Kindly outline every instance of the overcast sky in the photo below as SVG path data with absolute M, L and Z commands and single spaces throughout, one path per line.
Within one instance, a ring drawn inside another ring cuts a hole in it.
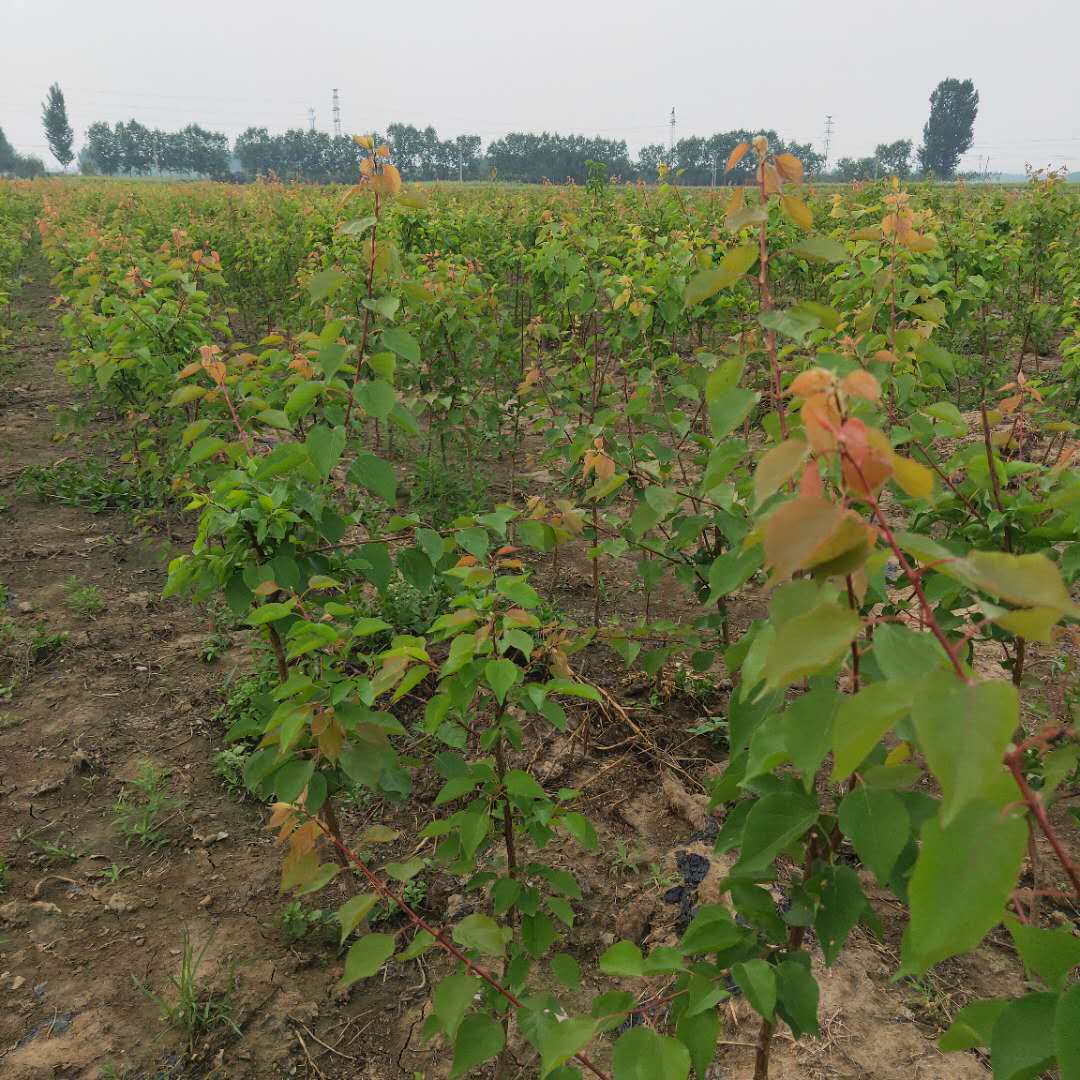
M 1025 163 L 1080 166 L 1080 0 L 772 0 L 768 3 L 739 0 L 407 0 L 373 3 L 356 0 L 0 0 L 0 126 L 20 151 L 41 155 L 52 168 L 40 123 L 40 103 L 54 79 L 64 88 L 78 147 L 90 122 L 135 119 L 149 126 L 177 128 L 193 121 L 234 136 L 250 124 L 279 130 L 308 124 L 308 106 L 315 108 L 317 128 L 331 130 L 331 88 L 339 87 L 345 133 L 384 128 L 393 120 L 435 126 L 443 138 L 473 132 L 488 141 L 512 130 L 578 132 L 626 139 L 633 153 L 645 142 L 667 142 L 670 108 L 676 108 L 677 137 L 742 127 L 773 127 L 785 138 L 822 145 L 826 113 L 833 116 L 832 158 L 870 154 L 877 142 L 920 137 L 932 88 L 943 77 L 973 78 L 982 99 L 968 169 L 988 158 L 991 171 L 1022 171 Z

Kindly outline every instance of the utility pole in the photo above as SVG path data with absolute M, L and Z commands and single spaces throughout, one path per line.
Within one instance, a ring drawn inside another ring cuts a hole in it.
M 462 138 L 460 135 L 457 140 L 458 146 L 459 183 L 463 183 L 463 151 Z
M 314 132 L 315 130 L 316 114 L 314 108 L 309 106 L 308 109 L 309 131 Z
M 711 187 L 715 188 L 717 179 L 718 157 L 715 151 L 712 159 L 711 178 Z
M 827 172 L 828 168 L 833 130 L 833 118 L 831 114 L 828 114 L 825 119 L 824 150 L 824 164 L 823 171 Z
M 674 107 L 672 107 L 669 122 L 669 167 L 672 167 L 674 162 L 674 147 L 676 123 L 676 112 Z
M 342 133 L 339 92 L 338 87 L 333 89 L 332 104 L 333 128 L 335 137 L 341 137 Z

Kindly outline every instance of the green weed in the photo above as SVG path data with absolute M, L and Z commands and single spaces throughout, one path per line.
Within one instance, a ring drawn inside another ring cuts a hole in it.
M 169 796 L 167 789 L 169 771 L 155 768 L 151 763 L 145 762 L 140 765 L 137 776 L 122 789 L 114 806 L 114 826 L 127 843 L 135 841 L 144 846 L 159 847 L 168 840 L 163 831 L 169 816 L 180 804 Z
M 93 585 L 81 585 L 76 577 L 71 576 L 66 583 L 68 608 L 75 614 L 82 617 L 92 617 L 100 613 L 104 606 L 104 600 L 100 589 Z
M 199 1037 L 216 1028 L 224 1026 L 231 1028 L 239 1036 L 240 1030 L 232 1019 L 232 996 L 236 984 L 234 972 L 230 972 L 228 990 L 219 993 L 203 990 L 198 981 L 199 969 L 213 938 L 196 954 L 189 938 L 185 933 L 179 972 L 169 978 L 175 993 L 175 1000 L 170 1001 L 152 991 L 149 987 L 133 976 L 134 985 L 158 1006 L 162 1021 L 183 1033 L 187 1040 L 190 1052 Z

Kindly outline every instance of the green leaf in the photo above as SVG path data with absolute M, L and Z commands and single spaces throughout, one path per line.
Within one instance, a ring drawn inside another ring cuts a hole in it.
M 580 989 L 581 983 L 580 967 L 576 959 L 568 953 L 558 953 L 551 957 L 550 964 L 553 973 L 560 983 L 568 989 L 574 991 Z
M 568 1061 L 591 1041 L 598 1027 L 597 1021 L 590 1018 L 570 1018 L 561 1021 L 548 1014 L 543 1014 L 537 1027 L 537 1043 L 541 1056 L 540 1075 L 541 1080 Z
M 1015 555 L 999 552 L 972 551 L 962 560 L 963 570 L 972 584 L 1000 598 L 1024 607 L 1043 607 L 1052 608 L 1074 619 L 1080 618 L 1080 605 L 1073 602 L 1065 586 L 1058 566 L 1044 555 L 1036 553 L 1023 555 Z
M 453 1040 L 463 1019 L 473 1003 L 475 996 L 483 986 L 482 980 L 465 972 L 458 972 L 443 979 L 434 990 L 432 997 L 432 1005 L 443 1031 Z
M 816 688 L 798 697 L 777 719 L 777 726 L 783 736 L 786 749 L 791 761 L 802 774 L 804 786 L 808 792 L 812 790 L 816 773 L 831 746 L 833 717 L 841 697 L 832 686 Z
M 383 347 L 392 351 L 404 359 L 416 364 L 420 363 L 420 348 L 415 338 L 408 332 L 400 328 L 389 328 L 382 331 L 380 338 L 380 342 Z
M 312 461 L 323 478 L 327 479 L 344 451 L 346 436 L 344 427 L 329 428 L 319 423 L 310 430 L 305 441 L 305 447 Z
M 692 278 L 686 288 L 684 295 L 685 306 L 689 308 L 705 301 L 721 290 L 735 284 L 759 258 L 759 248 L 757 244 L 746 244 L 728 251 L 717 266 L 700 272 Z
M 295 600 L 290 600 L 284 603 L 278 602 L 265 603 L 255 608 L 246 620 L 251 625 L 261 625 L 284 618 L 291 614 L 295 605 Z
M 293 758 L 277 771 L 274 777 L 275 789 L 279 802 L 294 803 L 306 787 L 315 767 L 314 761 L 300 758 Z
M 517 605 L 527 610 L 537 606 L 541 598 L 524 577 L 498 577 L 495 582 L 496 590 Z
M 486 955 L 501 956 L 505 954 L 508 931 L 500 926 L 488 916 L 480 914 L 473 914 L 465 917 L 453 929 L 452 936 L 454 941 L 466 948 L 474 949 Z
M 505 1035 L 502 1025 L 494 1019 L 483 1013 L 477 1013 L 467 1017 L 461 1024 L 455 1041 L 453 1062 L 450 1074 L 451 1079 L 464 1075 L 477 1066 L 499 1054 L 505 1043 Z
M 920 974 L 943 959 L 975 949 L 987 932 L 1001 921 L 1006 903 L 1014 887 L 1025 850 L 1028 826 L 1023 818 L 1004 814 L 998 806 L 977 800 L 966 805 L 945 828 L 936 818 L 929 819 L 922 828 L 922 842 L 909 887 L 911 917 L 902 942 L 903 974 Z
M 945 1052 L 957 1051 L 990 1046 L 992 1030 L 996 1021 L 1009 1003 L 1008 999 L 1001 998 L 972 1001 L 957 1013 L 951 1025 L 938 1041 L 938 1048 Z
M 852 868 L 838 863 L 826 869 L 820 904 L 815 919 L 814 925 L 827 967 L 831 966 L 838 957 L 851 931 L 858 922 L 868 904 L 857 874 Z
M 918 632 L 907 627 L 891 623 L 885 623 L 875 628 L 873 642 L 873 656 L 885 677 L 890 680 L 920 680 L 939 668 L 944 668 L 948 661 L 943 649 L 930 632 Z
M 397 881 L 404 882 L 409 881 L 424 869 L 427 864 L 422 856 L 416 856 L 411 859 L 401 862 L 388 862 L 384 868 L 388 876 Z
M 759 544 L 745 551 L 729 550 L 714 560 L 709 570 L 709 581 L 710 593 L 705 602 L 706 605 L 714 604 L 743 586 L 762 565 L 762 550 Z
M 356 456 L 348 472 L 348 478 L 350 482 L 363 486 L 389 504 L 394 505 L 397 499 L 397 488 L 396 476 L 391 465 L 373 454 L 362 450 Z
M 890 728 L 910 710 L 916 689 L 915 684 L 897 680 L 889 680 L 872 684 L 842 700 L 836 712 L 833 727 L 833 764 L 832 779 L 834 783 L 844 780 L 857 768 Z
M 560 695 L 580 698 L 598 703 L 602 700 L 600 692 L 593 686 L 577 682 L 570 679 L 561 678 L 551 680 L 542 686 L 547 695 Z
M 528 773 L 518 769 L 511 769 L 503 779 L 507 791 L 518 799 L 547 799 L 547 793 Z
M 397 399 L 393 389 L 385 380 L 377 378 L 359 383 L 356 394 L 356 401 L 368 415 L 380 420 L 385 420 L 390 414 L 397 403 Z
M 784 622 L 777 631 L 766 656 L 764 672 L 767 690 L 780 689 L 829 667 L 845 653 L 861 628 L 860 616 L 848 607 L 825 601 L 809 611 Z
M 713 438 L 717 440 L 723 439 L 743 422 L 760 399 L 760 394 L 754 391 L 736 387 L 715 400 L 709 403 L 709 415 Z
M 726 909 L 714 905 L 702 908 L 690 923 L 679 944 L 680 951 L 686 955 L 723 951 L 739 943 L 747 937 L 747 931 L 736 923 Z M 645 973 L 649 973 L 650 963 L 646 960 Z
M 395 950 L 395 937 L 388 934 L 369 934 L 353 942 L 345 961 L 344 974 L 338 985 L 342 989 L 351 985 L 359 980 L 372 976 L 380 970 Z
M 864 784 L 858 784 L 840 803 L 838 814 L 839 825 L 844 835 L 851 840 L 860 859 L 875 875 L 879 882 L 886 884 L 890 879 L 897 860 L 909 841 L 911 830 L 910 816 L 901 798 L 893 792 L 871 788 Z
M 538 912 L 534 915 L 522 915 L 522 941 L 532 958 L 538 959 L 546 953 L 555 940 L 557 935 L 555 927 L 550 918 L 542 912 Z
M 616 1042 L 613 1053 L 614 1080 L 687 1080 L 690 1069 L 690 1056 L 686 1046 L 674 1039 L 658 1034 L 650 1028 L 638 1026 L 626 1031 Z
M 1054 1036 L 1057 1061 L 1061 1080 L 1080 1080 L 1080 982 L 1075 982 L 1059 997 L 1055 1017 Z
M 341 945 L 349 935 L 366 917 L 379 901 L 379 896 L 375 893 L 367 893 L 351 897 L 337 912 L 337 918 L 341 927 Z
M 328 268 L 317 273 L 309 280 L 308 287 L 309 295 L 312 301 L 319 302 L 330 296 L 350 280 L 346 274 L 336 268 Z
M 793 253 L 809 259 L 830 263 L 838 263 L 846 261 L 850 257 L 844 245 L 832 238 L 821 234 L 809 234 L 802 239 L 790 249 Z
M 960 682 L 953 673 L 942 671 L 925 679 L 913 706 L 912 715 L 920 746 L 931 770 L 941 786 L 943 801 L 940 817 L 942 825 L 947 826 L 964 806 L 974 800 L 981 799 L 1001 805 L 1015 797 L 1015 789 L 1002 763 L 1003 754 L 1019 722 L 1019 703 L 1016 687 L 1004 680 L 991 680 L 969 685 Z
M 366 308 L 386 319 L 392 321 L 400 305 L 400 300 L 391 294 L 371 298 L 365 297 L 362 301 L 362 305 Z M 393 331 L 384 331 L 384 344 L 385 342 L 385 334 Z
M 643 974 L 644 961 L 640 948 L 632 942 L 624 940 L 616 943 L 609 947 L 599 958 L 599 965 L 601 972 L 609 975 L 620 976 L 639 976 Z
M 325 384 L 313 381 L 306 381 L 296 386 L 292 391 L 284 406 L 284 411 L 293 423 L 308 412 L 316 399 L 320 396 L 325 388 Z M 273 453 L 278 449 L 284 449 L 284 447 L 277 447 Z
M 1020 924 L 1013 916 L 1006 916 L 1005 923 L 1027 970 L 1037 975 L 1049 989 L 1060 991 L 1064 986 L 1069 972 L 1080 963 L 1080 940 L 1067 928 L 1046 929 L 1036 926 Z
M 590 821 L 582 814 L 575 812 L 567 812 L 555 820 L 563 827 L 588 851 L 598 851 L 599 843 L 597 833 Z
M 817 819 L 818 808 L 816 799 L 802 792 L 780 791 L 765 796 L 754 803 L 748 815 L 743 833 L 740 856 L 732 871 L 738 875 L 756 876 L 767 870 L 775 857 L 793 841 L 804 834 Z
M 807 334 L 821 325 L 819 318 L 808 311 L 796 307 L 788 310 L 775 309 L 764 311 L 759 315 L 759 322 L 767 329 L 773 330 L 802 344 Z
M 1058 997 L 1055 993 L 1031 993 L 1008 1004 L 994 1024 L 991 1036 L 991 1064 L 994 1080 L 1034 1080 L 1053 1063 L 1055 1052 L 1054 1024 Z
M 357 237 L 361 236 L 365 233 L 377 223 L 377 217 L 370 215 L 363 218 L 348 221 L 338 225 L 337 230 L 339 234 Z
M 189 464 L 198 464 L 220 452 L 227 444 L 225 440 L 217 436 L 204 436 L 196 441 L 189 452 Z
M 329 380 L 335 376 L 342 366 L 348 353 L 349 346 L 336 342 L 329 342 L 321 346 L 316 361 L 325 378 Z
M 699 1080 L 704 1080 L 708 1069 L 714 1058 L 721 1024 L 719 1015 L 714 1007 L 692 1015 L 687 1012 L 679 1019 L 676 1030 L 676 1035 L 689 1052 L 693 1069 Z
M 504 703 L 507 694 L 510 689 L 518 680 L 521 674 L 520 669 L 512 661 L 505 659 L 489 660 L 485 666 L 484 673 L 485 680 L 500 704 Z
M 752 959 L 735 965 L 731 969 L 732 976 L 754 1009 L 765 1019 L 771 1021 L 775 1010 L 778 990 L 776 968 L 761 959 Z
M 790 1026 L 797 1039 L 806 1034 L 816 1035 L 819 1031 L 817 1013 L 820 993 L 818 985 L 808 966 L 790 958 L 780 963 L 777 968 L 778 995 L 777 1009 Z

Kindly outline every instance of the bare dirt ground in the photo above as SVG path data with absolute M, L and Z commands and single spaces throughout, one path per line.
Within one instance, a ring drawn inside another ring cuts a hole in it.
M 449 1060 L 417 1036 L 431 984 L 449 968 L 435 953 L 337 994 L 342 961 L 334 939 L 317 930 L 289 944 L 280 928 L 279 855 L 265 827 L 265 809 L 227 790 L 212 766 L 224 740 L 215 716 L 227 674 L 252 667 L 252 655 L 235 648 L 211 664 L 201 659 L 208 619 L 183 602 L 159 600 L 172 538 L 137 531 L 125 514 L 95 513 L 14 489 L 20 469 L 68 455 L 109 455 L 105 420 L 77 446 L 54 442 L 53 408 L 68 405 L 74 394 L 53 368 L 63 351 L 43 266 L 21 297 L 15 361 L 0 392 L 0 569 L 15 637 L 0 660 L 0 686 L 14 685 L 0 700 L 0 854 L 7 866 L 0 895 L 0 1074 L 7 1080 L 45 1078 L 367 1078 L 385 1080 L 444 1077 Z M 679 694 L 650 699 L 629 684 L 607 683 L 623 695 L 630 727 L 617 714 L 577 713 L 569 735 L 537 733 L 526 745 L 544 785 L 577 787 L 609 853 L 621 842 L 628 858 L 620 864 L 556 845 L 549 854 L 577 872 L 585 894 L 567 948 L 588 966 L 620 936 L 655 945 L 674 931 L 680 908 L 663 897 L 680 880 L 687 853 L 708 859 L 709 871 L 690 899 L 704 903 L 724 870 L 709 841 L 716 828 L 690 778 L 720 764 L 723 753 L 688 729 L 719 703 Z M 921 983 L 891 984 L 902 924 L 885 894 L 870 890 L 887 932 L 881 942 L 862 932 L 829 972 L 811 942 L 822 986 L 822 1038 L 797 1044 L 781 1035 L 774 1046 L 774 1077 L 960 1080 L 989 1075 L 976 1055 L 940 1055 L 933 1039 L 970 997 L 1021 992 L 1024 978 L 1006 937 L 997 934 L 974 956 L 942 967 Z M 163 819 L 164 843 L 150 847 L 123 842 L 114 805 L 144 763 L 168 772 L 164 787 L 175 805 Z M 228 1008 L 228 1018 L 192 1040 L 164 1019 L 151 993 L 172 1004 L 186 940 L 202 958 L 196 983 Z M 757 1024 L 742 999 L 731 999 L 712 1079 L 749 1077 Z M 375 819 L 412 827 L 427 821 L 435 787 L 425 781 L 403 810 L 357 805 L 342 816 L 346 836 Z M 432 869 L 421 911 L 435 919 L 467 909 L 459 881 Z M 94 617 L 72 614 L 68 582 L 97 586 L 105 603 Z M 513 1040 L 516 1077 L 536 1075 L 536 1060 L 526 1043 Z M 62 632 L 68 639 L 35 655 L 31 642 Z M 308 905 L 341 903 L 349 886 L 339 877 L 329 897 Z

